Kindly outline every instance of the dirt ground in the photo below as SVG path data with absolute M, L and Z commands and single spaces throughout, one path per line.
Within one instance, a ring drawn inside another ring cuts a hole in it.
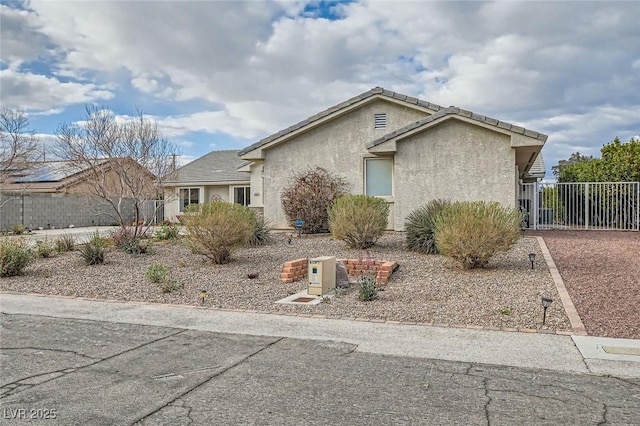
M 527 235 L 538 235 L 543 237 L 548 247 L 589 335 L 609 337 L 640 339 L 640 232 L 627 231 L 552 231 L 527 232 Z

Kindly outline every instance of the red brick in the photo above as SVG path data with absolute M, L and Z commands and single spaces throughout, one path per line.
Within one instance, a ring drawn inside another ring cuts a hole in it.
M 294 282 L 294 279 L 292 278 L 283 278 L 280 280 L 284 283 L 290 283 Z

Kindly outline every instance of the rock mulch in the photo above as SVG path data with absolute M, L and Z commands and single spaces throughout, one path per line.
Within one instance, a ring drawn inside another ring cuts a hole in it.
M 640 244 L 640 233 L 628 231 L 585 231 L 552 230 L 548 231 L 528 232 L 527 235 L 538 235 L 543 237 L 556 264 L 574 304 L 589 335 L 608 337 L 640 339 Z
M 21 276 L 0 279 L 0 290 L 6 291 L 117 300 L 199 305 L 201 290 L 207 290 L 205 306 L 226 309 L 254 310 L 264 312 L 407 322 L 445 324 L 460 326 L 512 329 L 543 329 L 564 332 L 570 331 L 570 324 L 559 301 L 558 295 L 535 238 L 525 236 L 509 251 L 495 257 L 486 269 L 465 271 L 458 268 L 442 256 L 412 253 L 403 249 L 404 233 L 389 233 L 382 237 L 374 248 L 364 251 L 348 249 L 343 242 L 326 237 L 295 237 L 290 245 L 286 238 L 276 235 L 274 242 L 264 247 L 241 249 L 234 253 L 232 263 L 225 265 L 209 265 L 203 256 L 192 254 L 181 242 L 153 243 L 153 254 L 135 256 L 109 249 L 105 265 L 85 266 L 77 252 L 64 253 L 48 259 L 40 259 Z M 325 303 L 312 306 L 274 304 L 277 300 L 306 289 L 305 280 L 284 284 L 280 279 L 282 266 L 287 260 L 325 255 L 355 259 L 391 259 L 400 265 L 376 301 L 364 302 L 359 300 L 356 285 Z M 171 277 L 183 287 L 165 295 L 144 276 L 146 268 L 155 262 L 169 266 Z M 542 326 L 541 296 L 547 296 L 556 300 L 548 311 L 546 327 Z M 530 252 L 538 253 L 534 270 L 527 257 Z

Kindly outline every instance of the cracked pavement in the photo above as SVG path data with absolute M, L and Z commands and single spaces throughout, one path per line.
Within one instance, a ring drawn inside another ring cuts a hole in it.
M 284 425 L 315 424 L 462 424 L 466 425 L 559 424 L 575 425 L 636 424 L 640 418 L 640 379 L 624 379 L 580 373 L 380 354 L 362 351 L 353 343 L 233 334 L 180 328 L 32 315 L 3 313 L 0 318 L 0 424 L 88 425 L 159 425 L 262 424 Z M 46 410 L 55 410 L 55 419 L 36 418 Z

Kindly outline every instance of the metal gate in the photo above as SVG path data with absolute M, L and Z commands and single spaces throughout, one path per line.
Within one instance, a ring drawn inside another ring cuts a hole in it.
M 532 183 L 522 184 L 518 200 L 518 205 L 524 217 L 522 226 L 529 229 L 579 229 L 602 230 L 640 230 L 640 182 L 599 182 L 597 183 Z

